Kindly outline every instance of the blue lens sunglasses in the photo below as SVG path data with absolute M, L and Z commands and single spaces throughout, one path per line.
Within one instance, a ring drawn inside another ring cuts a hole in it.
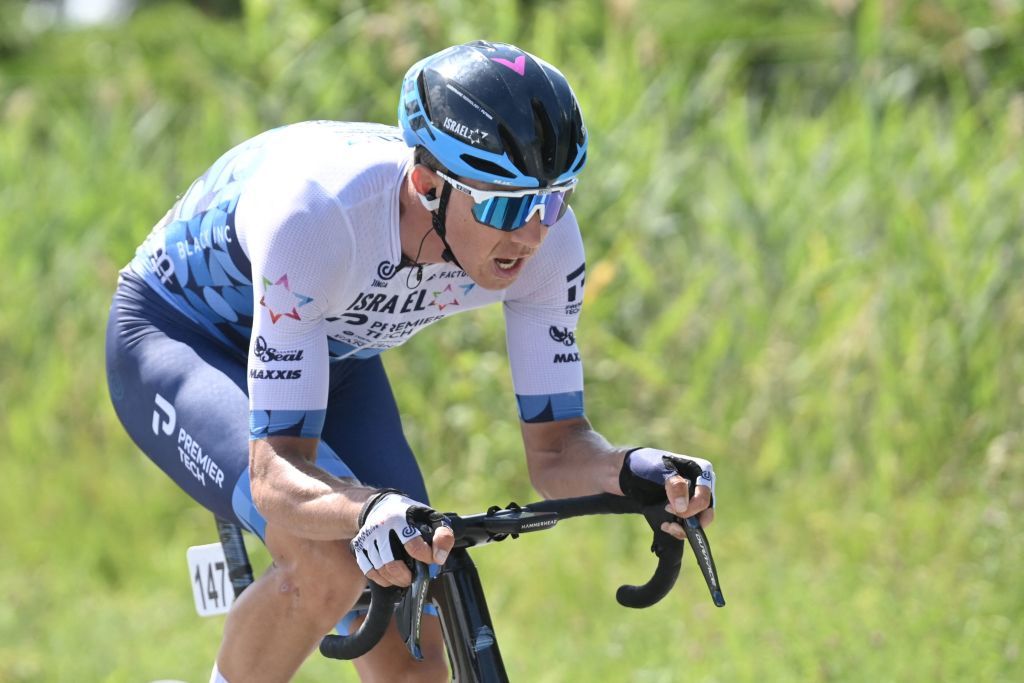
M 474 202 L 472 213 L 477 221 L 492 228 L 504 231 L 515 231 L 528 223 L 534 214 L 539 212 L 542 224 L 549 227 L 562 217 L 568 209 L 570 198 L 577 183 L 576 178 L 560 186 L 536 190 L 532 189 L 518 190 L 483 190 L 466 185 L 440 171 L 435 172 L 455 189 L 470 196 Z

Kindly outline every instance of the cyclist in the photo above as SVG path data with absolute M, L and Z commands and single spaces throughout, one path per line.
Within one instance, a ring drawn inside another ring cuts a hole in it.
M 615 448 L 591 427 L 583 411 L 583 372 L 574 332 L 583 297 L 585 267 L 581 235 L 569 201 L 587 157 L 588 136 L 576 98 L 562 74 L 550 64 L 511 45 L 478 41 L 449 48 L 414 64 L 402 82 L 398 127 L 321 121 L 272 129 L 227 152 L 172 206 L 120 274 L 107 333 L 107 378 L 116 413 L 137 445 L 196 501 L 223 518 L 236 521 L 265 541 L 274 564 L 238 598 L 229 614 L 211 681 L 288 681 L 317 644 L 351 608 L 368 579 L 383 585 L 409 585 L 412 576 L 398 556 L 403 552 L 423 562 L 443 563 L 454 540 L 445 527 L 424 540 L 406 518 L 410 506 L 429 504 L 422 476 L 409 447 L 379 354 L 450 314 L 501 301 L 528 469 L 533 484 L 546 498 L 606 492 L 666 503 L 670 511 L 711 523 L 714 473 L 708 461 L 675 455 L 699 485 L 691 498 L 687 480 L 664 465 L 660 450 Z M 429 618 L 423 627 L 424 663 L 414 663 L 394 630 L 355 664 L 363 680 L 447 680 L 447 666 L 438 620 Z M 663 529 L 683 539 L 683 528 L 672 522 Z

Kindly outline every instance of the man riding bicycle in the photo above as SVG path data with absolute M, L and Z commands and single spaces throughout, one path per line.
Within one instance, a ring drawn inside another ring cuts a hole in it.
M 379 354 L 448 315 L 497 302 L 503 303 L 510 360 L 529 474 L 534 487 L 546 498 L 607 492 L 666 504 L 673 514 L 711 523 L 714 475 L 710 462 L 649 448 L 615 448 L 592 428 L 583 411 L 583 372 L 574 334 L 583 298 L 585 264 L 581 235 L 569 202 L 586 159 L 588 136 L 576 98 L 559 70 L 514 46 L 479 41 L 450 48 L 414 64 L 403 81 L 398 110 L 400 127 L 320 121 L 269 130 L 227 152 L 174 204 L 120 274 L 107 333 L 108 380 L 116 412 L 137 445 L 196 501 L 226 520 L 236 521 L 263 540 L 274 562 L 239 598 L 230 611 L 211 681 L 288 681 L 324 635 L 349 612 L 369 579 L 383 585 L 408 585 L 412 577 L 400 554 L 441 565 L 452 546 L 451 531 L 441 527 L 427 540 L 407 520 L 408 507 L 429 504 L 423 479 L 405 436 Z M 362 680 L 448 680 L 445 653 L 437 619 L 426 619 L 422 633 L 423 662 L 414 662 L 394 629 L 368 654 L 354 662 Z M 663 454 L 690 468 L 692 483 L 662 462 Z M 662 529 L 682 540 L 682 526 L 668 522 Z

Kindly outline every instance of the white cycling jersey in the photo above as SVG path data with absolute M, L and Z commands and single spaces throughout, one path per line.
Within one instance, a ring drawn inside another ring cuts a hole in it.
M 420 281 L 413 269 L 397 267 L 402 259 L 399 231 L 399 195 L 411 155 L 397 127 L 324 121 L 296 124 L 266 132 L 229 151 L 191 186 L 142 244 L 129 266 L 170 304 L 224 344 L 247 354 L 252 438 L 274 435 L 320 436 L 328 395 L 328 362 L 349 358 L 365 358 L 401 344 L 425 327 L 449 315 L 501 301 L 504 307 L 509 359 L 521 417 L 530 423 L 583 415 L 582 366 L 574 335 L 583 295 L 585 265 L 580 231 L 571 210 L 551 229 L 544 243 L 509 289 L 494 291 L 477 286 L 464 271 L 452 264 L 424 265 Z

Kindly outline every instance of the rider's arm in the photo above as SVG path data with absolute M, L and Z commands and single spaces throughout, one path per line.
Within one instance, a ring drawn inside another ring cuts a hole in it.
M 626 453 L 633 449 L 613 447 L 602 435 L 593 430 L 585 416 L 563 420 L 534 423 L 520 421 L 531 482 L 536 490 L 546 498 L 570 497 L 602 493 L 624 495 L 619 483 Z M 700 512 L 700 522 L 706 526 L 713 520 L 714 512 L 710 507 L 712 489 L 698 484 L 694 497 L 689 497 L 689 482 L 676 475 L 665 482 L 665 498 L 672 503 L 674 513 L 683 518 Z M 685 536 L 682 526 L 672 524 L 663 529 L 680 539 Z
M 359 528 L 357 520 L 362 505 L 376 490 L 362 486 L 351 480 L 337 478 L 314 465 L 318 439 L 284 436 L 271 436 L 250 441 L 250 467 L 251 487 L 254 504 L 268 522 L 281 527 L 298 536 L 318 540 L 349 539 L 354 537 Z
M 370 491 L 349 480 L 339 479 L 315 466 L 317 446 L 325 417 L 328 393 L 328 347 L 325 317 L 344 286 L 345 273 L 351 271 L 351 237 L 347 215 L 335 197 L 302 173 L 293 172 L 287 158 L 250 181 L 250 190 L 238 204 L 236 217 L 252 267 L 253 303 L 251 339 L 247 362 L 247 376 L 250 405 L 250 480 L 255 506 L 269 522 L 301 537 L 316 539 L 352 538 L 358 529 L 356 522 L 359 510 Z
M 336 478 L 314 465 L 318 439 L 312 438 L 272 436 L 250 441 L 250 483 L 254 503 L 267 521 L 301 537 L 316 540 L 357 539 L 352 546 L 359 553 L 358 541 L 380 550 L 377 540 L 386 543 L 389 517 L 372 517 L 361 527 L 358 519 L 385 496 L 399 501 L 386 515 L 398 512 L 401 526 L 407 524 L 403 506 L 416 503 L 400 495 L 390 494 L 362 486 L 352 480 Z M 409 585 L 412 577 L 404 562 L 378 552 L 375 558 L 357 556 L 360 567 L 369 578 L 382 585 Z M 431 548 L 420 536 L 402 538 L 407 553 L 421 562 L 443 564 L 455 542 L 451 528 L 443 527 L 434 531 Z
M 582 359 L 576 340 L 578 316 L 582 305 L 585 271 L 582 239 L 571 209 L 551 230 L 541 250 L 519 280 L 508 289 L 505 301 L 506 335 L 531 483 L 546 498 L 608 493 L 623 495 L 619 477 L 635 477 L 637 466 L 644 475 L 650 477 L 652 449 L 645 449 L 638 458 L 631 458 L 628 473 L 622 469 L 629 449 L 614 447 L 592 428 L 584 414 Z M 712 498 L 710 488 L 699 485 L 691 500 L 688 481 L 681 476 L 665 476 L 665 494 L 676 514 L 684 517 L 701 511 L 701 523 L 709 523 L 714 512 L 708 508 Z M 680 538 L 684 535 L 682 527 L 673 523 L 665 530 Z
M 603 493 L 622 495 L 618 480 L 626 449 L 613 447 L 604 437 L 593 429 L 584 416 L 564 420 L 532 423 L 520 421 L 531 482 L 536 490 L 547 499 Z

